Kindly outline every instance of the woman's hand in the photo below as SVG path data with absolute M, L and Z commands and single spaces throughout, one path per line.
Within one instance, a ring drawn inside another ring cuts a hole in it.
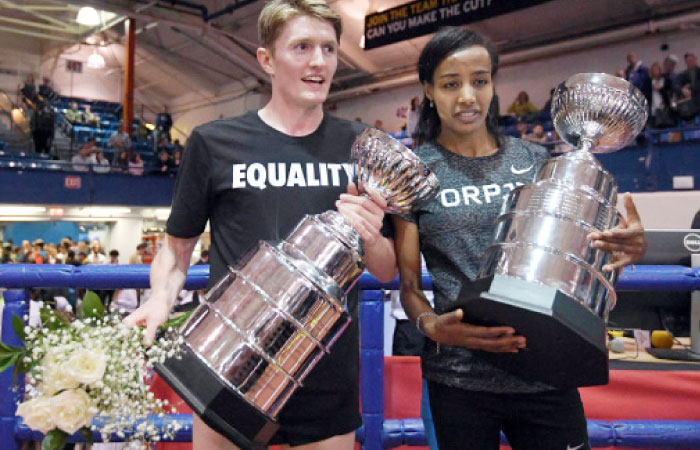
M 471 349 L 499 353 L 516 353 L 526 347 L 526 338 L 522 336 L 515 336 L 515 331 L 512 327 L 504 326 L 491 327 L 479 326 L 462 322 L 463 314 L 462 309 L 457 310 L 437 316 L 427 315 L 421 318 L 421 327 L 425 334 L 433 341 L 449 345 L 465 347 Z
M 611 262 L 603 267 L 603 271 L 610 272 L 638 262 L 644 256 L 647 247 L 647 243 L 644 230 L 635 205 L 630 194 L 626 193 L 623 198 L 624 203 L 627 215 L 627 219 L 621 218 L 617 227 L 601 232 L 593 232 L 588 235 L 591 242 L 591 246 L 612 254 Z
M 347 190 L 347 194 L 341 194 L 339 199 L 336 203 L 337 211 L 346 218 L 360 235 L 362 239 L 363 247 L 367 248 L 373 246 L 382 236 L 380 231 L 382 227 L 384 215 L 386 208 L 386 201 L 379 195 L 373 192 L 368 192 L 368 196 L 360 195 L 354 183 L 350 183 Z

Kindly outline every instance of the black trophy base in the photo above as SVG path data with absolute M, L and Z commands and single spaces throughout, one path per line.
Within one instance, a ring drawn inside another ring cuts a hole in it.
M 513 327 L 518 335 L 526 336 L 527 348 L 516 353 L 500 353 L 482 352 L 483 356 L 496 366 L 530 380 L 543 382 L 559 389 L 575 387 L 608 384 L 609 373 L 605 323 L 582 305 L 559 290 L 528 281 L 505 276 L 496 275 L 465 284 L 460 294 L 457 307 L 464 309 L 464 322 L 490 326 L 505 325 Z
M 232 390 L 210 369 L 202 362 L 188 346 L 184 345 L 181 359 L 170 358 L 163 364 L 156 365 L 155 370 L 182 398 L 200 417 L 204 423 L 227 438 L 243 450 L 257 450 L 266 449 L 269 441 L 278 430 L 279 425 L 267 417 Z

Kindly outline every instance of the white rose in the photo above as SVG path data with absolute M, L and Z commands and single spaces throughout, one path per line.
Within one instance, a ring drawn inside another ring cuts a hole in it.
M 61 365 L 51 365 L 48 367 L 44 366 L 43 377 L 43 382 L 37 387 L 39 391 L 48 395 L 52 395 L 57 392 L 67 389 L 76 389 L 79 385 L 79 381 L 74 378 L 68 371 L 65 363 Z
M 18 405 L 16 415 L 22 417 L 26 425 L 31 429 L 39 431 L 44 434 L 46 434 L 50 431 L 55 428 L 55 424 L 53 420 L 53 413 L 50 399 L 42 396 L 37 398 L 26 401 Z
M 50 399 L 53 407 L 54 421 L 56 426 L 67 433 L 72 434 L 81 428 L 90 425 L 94 414 L 90 412 L 91 410 L 91 403 L 90 398 L 86 392 L 81 389 L 74 389 L 64 391 Z
M 85 384 L 90 384 L 101 380 L 105 373 L 107 358 L 106 354 L 100 350 L 95 350 L 81 349 L 72 353 L 64 366 L 68 374 L 76 380 Z

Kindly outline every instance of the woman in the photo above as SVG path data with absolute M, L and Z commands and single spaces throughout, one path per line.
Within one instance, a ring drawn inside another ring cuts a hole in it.
M 401 300 L 408 317 L 430 340 L 422 359 L 423 376 L 428 379 L 430 402 L 440 450 L 498 449 L 500 431 L 504 431 L 513 449 L 587 449 L 589 445 L 582 403 L 576 389 L 560 391 L 541 383 L 530 382 L 490 364 L 474 350 L 493 352 L 518 352 L 527 347 L 526 339 L 509 326 L 485 327 L 462 323 L 462 310 L 450 311 L 461 288 L 461 280 L 477 278 L 481 254 L 493 239 L 493 225 L 499 213 L 503 195 L 516 184 L 531 182 L 540 164 L 549 157 L 543 147 L 516 138 L 500 136 L 497 127 L 497 111 L 493 80 L 498 68 L 498 58 L 491 44 L 483 37 L 468 30 L 448 28 L 435 35 L 421 53 L 418 69 L 425 96 L 421 108 L 421 115 L 414 138 L 417 153 L 432 169 L 440 181 L 442 190 L 437 197 L 408 216 L 394 217 L 396 250 L 401 279 Z M 645 248 L 644 232 L 631 199 L 628 195 L 625 200 L 629 220 L 617 229 L 591 234 L 592 246 L 617 253 L 616 259 L 603 270 L 616 270 L 639 259 Z M 420 285 L 420 255 L 422 251 L 434 284 L 434 311 L 426 300 Z
M 140 156 L 140 154 L 136 151 L 132 151 L 128 164 L 128 173 L 135 176 L 142 176 L 144 173 L 144 163 Z
M 128 151 L 122 148 L 114 159 L 112 165 L 115 172 L 124 173 L 129 173 L 129 162 Z

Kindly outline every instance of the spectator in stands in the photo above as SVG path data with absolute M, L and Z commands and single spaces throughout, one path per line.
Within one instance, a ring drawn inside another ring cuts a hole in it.
M 507 110 L 507 113 L 513 115 L 526 121 L 531 120 L 538 111 L 536 107 L 529 99 L 529 95 L 524 91 L 520 91 L 516 98 Z
M 526 138 L 525 137 L 528 133 L 528 125 L 525 121 L 519 120 L 516 124 L 516 136 L 522 139 Z
M 79 124 L 83 123 L 83 113 L 79 110 L 78 103 L 73 100 L 70 104 L 70 108 L 63 114 L 66 120 L 73 125 Z
M 627 59 L 628 64 L 625 70 L 625 79 L 638 88 L 646 98 L 650 106 L 651 104 L 652 98 L 652 92 L 651 79 L 649 75 L 649 69 L 644 65 L 635 52 L 628 52 Z
M 95 153 L 95 164 L 93 167 L 93 171 L 97 173 L 110 173 L 111 169 L 109 161 L 105 158 L 104 153 L 102 149 L 98 147 Z
M 181 163 L 182 153 L 180 150 L 175 150 L 173 154 L 172 160 L 174 169 L 175 168 L 179 168 Z
M 671 97 L 673 90 L 668 88 L 669 81 L 664 77 L 661 64 L 655 61 L 650 68 L 650 75 L 652 82 L 652 93 L 651 116 L 650 125 L 656 128 L 668 128 L 674 126 L 676 121 L 673 116 L 673 112 L 671 104 L 672 99 Z
M 377 129 L 378 130 L 384 131 L 383 121 L 380 119 L 376 119 L 378 120 L 375 120 L 373 127 Z
M 160 149 L 159 158 L 156 165 L 153 170 L 153 173 L 162 175 L 166 175 L 170 174 L 172 168 L 174 167 L 173 162 L 168 152 L 164 149 Z
M 91 111 L 91 109 L 90 105 L 85 105 L 84 120 L 86 124 L 95 127 L 99 127 L 101 118 L 96 114 Z
M 551 106 L 554 94 L 556 90 L 555 88 L 551 88 L 549 94 L 549 98 L 545 103 L 539 114 L 540 120 L 547 121 L 551 121 Z
M 90 170 L 89 165 L 95 164 L 97 163 L 95 155 L 99 150 L 99 149 L 96 145 L 93 137 L 89 137 L 87 141 L 79 151 L 72 159 L 71 162 L 74 163 L 73 168 L 74 171 L 78 171 L 85 172 Z
M 124 129 L 124 125 L 120 124 L 120 126 L 113 132 L 108 141 L 107 145 L 113 148 L 115 152 L 119 152 L 123 150 L 128 150 L 132 147 L 132 143 L 128 133 Z
M 193 265 L 204 265 L 209 264 L 209 251 L 205 249 L 201 251 L 199 260 Z
M 102 247 L 99 240 L 93 240 L 91 244 L 91 250 L 89 254 L 86 259 L 86 264 L 104 264 L 106 260 L 106 257 L 102 251 Z
M 412 137 L 413 133 L 418 122 L 418 119 L 420 115 L 420 99 L 417 95 L 411 99 L 409 108 L 407 113 L 406 132 L 407 136 Z
M 67 252 L 67 257 L 65 263 L 69 265 L 77 266 L 81 265 L 79 260 L 76 257 L 76 252 L 72 249 Z
M 670 89 L 673 89 L 677 75 L 675 71 L 678 61 L 678 57 L 674 54 L 669 54 L 664 58 L 663 63 L 663 76 L 667 83 Z
M 679 74 L 676 80 L 676 88 L 678 96 L 678 103 L 677 107 L 679 114 L 683 120 L 690 120 L 695 117 L 700 113 L 700 68 L 698 67 L 696 54 L 689 52 L 685 54 L 686 69 Z
M 28 74 L 25 79 L 24 83 L 21 85 L 20 90 L 22 100 L 25 104 L 27 106 L 32 109 L 36 109 L 37 96 L 37 92 L 36 88 L 35 81 L 33 74 Z
M 43 77 L 42 83 L 39 87 L 38 92 L 40 97 L 44 98 L 44 101 L 51 102 L 55 102 L 58 98 L 58 94 L 54 90 L 52 86 L 51 80 L 47 77 Z
M 700 229 L 700 210 L 698 210 L 698 211 L 695 215 L 692 221 L 690 228 L 693 229 L 697 230 Z
M 170 146 L 170 145 L 166 137 L 162 136 L 158 142 L 156 154 L 160 155 L 163 151 L 169 154 Z
M 144 171 L 144 163 L 140 156 L 140 154 L 136 151 L 132 151 L 130 158 L 129 157 L 128 170 L 129 174 L 139 176 L 143 175 Z
M 532 132 L 525 135 L 522 139 L 535 143 L 542 144 L 546 143 L 550 141 L 549 136 L 545 133 L 542 124 L 537 123 L 532 127 Z
M 120 149 L 114 158 L 112 162 L 112 167 L 115 172 L 124 173 L 129 173 L 129 158 L 127 149 Z
M 156 129 L 158 132 L 159 139 L 164 136 L 170 142 L 170 131 L 173 124 L 172 118 L 168 111 L 168 107 L 164 104 L 163 111 L 157 114 L 156 119 Z
M 115 249 L 114 249 L 109 252 L 109 260 L 104 264 L 115 265 L 119 264 L 119 251 Z
M 181 155 L 184 150 L 184 148 L 181 144 L 179 139 L 175 139 L 173 142 L 172 146 L 173 148 L 173 154 L 175 151 L 179 151 Z
M 50 155 L 51 149 L 54 137 L 56 116 L 52 107 L 46 102 L 37 100 L 36 107 L 33 112 L 30 121 L 30 127 L 35 146 L 36 153 Z
M 147 245 L 145 242 L 140 242 L 136 247 L 136 252 L 130 256 L 128 264 L 133 265 L 144 264 L 143 257 L 146 253 Z

